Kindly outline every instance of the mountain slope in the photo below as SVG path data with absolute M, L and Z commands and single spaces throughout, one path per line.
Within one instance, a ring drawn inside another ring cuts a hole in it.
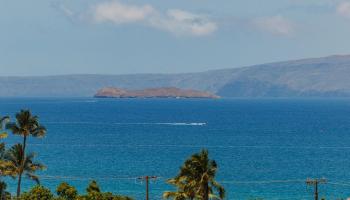
M 32 77 L 0 77 L 0 96 L 5 97 L 76 97 L 93 96 L 98 89 L 105 87 L 116 87 L 128 89 L 139 89 L 161 87 L 174 87 L 186 89 L 192 89 L 211 92 L 224 97 L 298 97 L 303 96 L 307 97 L 311 96 L 328 97 L 339 96 L 350 97 L 350 56 L 330 56 L 330 57 L 307 59 L 267 64 L 238 68 L 218 70 L 196 73 L 172 74 L 146 74 L 124 75 L 75 75 Z
M 226 96 L 265 96 L 269 97 L 292 96 L 350 96 L 350 56 L 330 56 L 330 57 L 311 59 L 307 59 L 295 61 L 275 63 L 260 65 L 244 68 L 235 74 L 233 78 L 217 91 L 217 93 Z

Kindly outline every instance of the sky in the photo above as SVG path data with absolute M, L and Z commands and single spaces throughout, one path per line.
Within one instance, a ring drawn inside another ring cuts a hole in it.
M 0 0 L 0 76 L 58 75 L 63 74 L 120 74 L 143 73 L 172 73 L 195 72 L 217 69 L 240 67 L 271 62 L 313 57 L 319 57 L 340 54 L 350 54 L 350 0 L 149 0 L 145 1 L 137 0 L 37 0 L 33 1 L 13 0 Z

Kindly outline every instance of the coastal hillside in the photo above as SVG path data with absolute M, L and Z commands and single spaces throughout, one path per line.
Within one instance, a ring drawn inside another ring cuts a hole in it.
M 70 75 L 35 77 L 0 77 L 0 96 L 5 97 L 92 97 L 100 88 L 107 87 L 118 87 L 132 90 L 139 89 L 163 87 L 175 87 L 183 89 L 190 89 L 210 92 L 223 97 L 350 97 L 350 55 L 345 56 L 333 56 L 265 64 L 246 67 L 210 71 L 195 73 L 171 74 L 146 74 L 124 75 Z

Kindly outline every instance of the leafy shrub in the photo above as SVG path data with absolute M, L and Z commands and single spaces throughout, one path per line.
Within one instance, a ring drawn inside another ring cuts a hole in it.
M 132 198 L 124 196 L 114 195 L 113 194 L 109 192 L 105 193 L 102 193 L 99 186 L 96 181 L 91 181 L 86 190 L 87 191 L 87 195 L 81 196 L 76 199 L 79 200 L 133 200 Z
M 36 185 L 38 186 L 35 186 L 28 192 L 23 193 L 20 197 L 20 200 L 54 200 L 53 195 L 50 190 L 40 185 Z
M 59 197 L 65 200 L 75 200 L 77 198 L 78 194 L 77 189 L 65 182 L 63 182 L 57 187 L 56 192 Z

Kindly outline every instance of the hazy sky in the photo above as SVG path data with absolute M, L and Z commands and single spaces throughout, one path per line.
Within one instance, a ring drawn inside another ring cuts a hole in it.
M 36 0 L 32 1 L 14 0 L 1 0 L 0 5 L 0 63 L 1 75 L 34 75 L 88 73 L 111 74 L 157 72 L 164 73 L 200 71 L 241 66 L 300 58 L 324 56 L 334 54 L 350 54 L 350 1 L 324 0 L 149 0 L 145 1 L 137 0 Z

